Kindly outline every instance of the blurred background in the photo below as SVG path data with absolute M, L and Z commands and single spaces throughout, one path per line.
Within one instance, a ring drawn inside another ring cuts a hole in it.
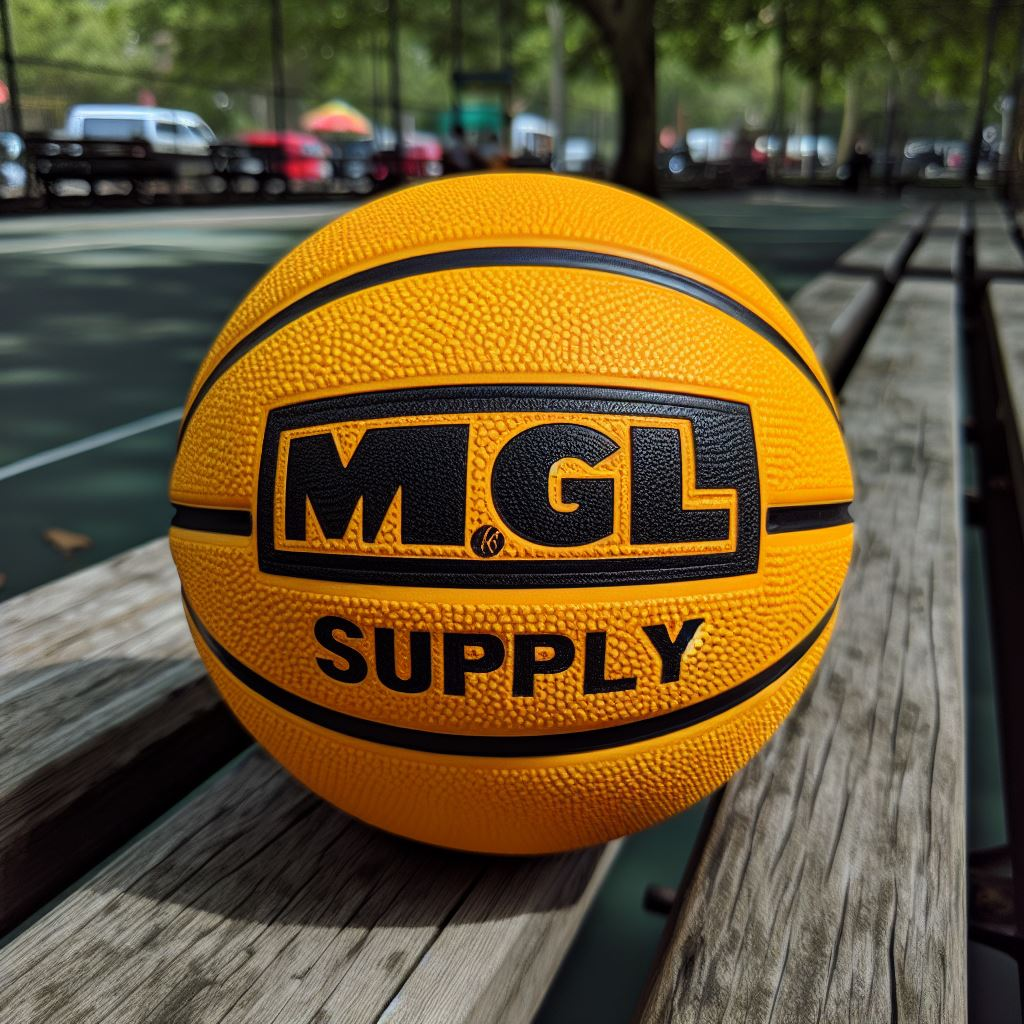
M 255 196 L 363 194 L 402 179 L 501 166 L 538 166 L 605 177 L 642 191 L 810 182 L 849 189 L 985 182 L 1011 193 L 1022 186 L 1022 4 L 1005 0 L 910 2 L 906 0 L 778 0 L 763 3 L 744 0 L 496 0 L 488 5 L 455 0 L 328 0 L 257 0 L 228 4 L 183 0 L 1 0 L 3 61 L 0 65 L 0 198 L 33 206 L 86 200 L 149 203 L 168 197 L 196 202 Z
M 656 197 L 733 246 L 786 299 L 874 230 L 935 199 L 983 195 L 1024 206 L 1024 0 L 557 0 L 369 0 L 0 0 L 0 601 L 152 539 L 168 529 L 166 482 L 181 405 L 197 365 L 225 319 L 267 267 L 315 229 L 381 190 L 446 174 L 514 168 L 605 178 Z M 625 1021 L 638 996 L 665 920 L 642 909 L 646 885 L 674 885 L 704 818 L 702 805 L 627 842 L 537 1022 Z M 970 842 L 973 849 L 1005 844 L 993 687 L 982 610 L 971 656 Z M 1008 957 L 971 942 L 972 1023 L 1021 1020 L 1016 970 Z M 970 608 L 983 609 L 984 581 L 972 568 Z

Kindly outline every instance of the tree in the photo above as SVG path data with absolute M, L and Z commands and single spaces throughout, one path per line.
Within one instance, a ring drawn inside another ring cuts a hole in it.
M 655 0 L 574 0 L 596 25 L 607 47 L 619 90 L 619 150 L 613 176 L 617 183 L 651 195 L 658 191 L 655 162 L 656 106 Z

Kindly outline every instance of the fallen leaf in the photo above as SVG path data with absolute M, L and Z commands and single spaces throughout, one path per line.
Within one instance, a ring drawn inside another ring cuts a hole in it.
M 69 557 L 81 550 L 87 549 L 92 546 L 93 541 L 88 535 L 60 528 L 54 527 L 44 531 L 42 535 L 44 540 L 64 556 Z

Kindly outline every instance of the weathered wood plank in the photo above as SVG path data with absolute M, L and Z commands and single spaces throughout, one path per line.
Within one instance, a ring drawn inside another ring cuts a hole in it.
M 1024 281 L 999 281 L 988 284 L 989 301 L 998 348 L 1005 391 L 1005 407 L 1000 411 L 1007 424 L 1012 473 L 1020 513 L 1024 516 Z M 1024 517 L 1020 527 L 1024 530 Z
M 456 853 L 409 842 L 363 825 L 317 799 L 259 752 L 251 750 L 0 952 L 0 1017 L 6 1024 L 114 1022 L 306 1022 L 447 1021 L 529 1021 L 616 851 L 616 844 L 555 857 L 499 859 Z
M 936 204 L 930 203 L 913 205 L 898 216 L 897 224 L 914 228 L 919 232 L 925 229 L 935 213 Z
M 1024 255 L 1010 233 L 1010 226 L 1000 213 L 993 212 L 989 217 L 976 219 L 974 241 L 975 268 L 978 274 L 988 277 L 1001 275 L 1018 276 L 1024 275 Z
M 553 872 L 545 860 L 535 858 L 491 862 L 483 877 L 434 944 L 429 958 L 422 960 L 382 1019 L 391 1024 L 443 1024 L 456 1019 L 482 1023 L 532 1020 L 581 921 L 583 909 L 591 904 L 612 860 L 598 847 L 578 854 L 564 855 L 562 869 Z M 494 962 L 492 970 L 480 971 L 480 959 Z M 450 999 L 438 1000 L 437 992 L 452 992 Z M 569 863 L 582 858 L 582 866 L 569 869 Z M 532 969 L 524 972 L 524 962 L 532 963 Z M 566 907 L 579 908 L 567 914 Z
M 804 329 L 827 373 L 832 376 L 848 355 L 850 347 L 867 325 L 881 301 L 882 287 L 876 277 L 827 272 L 815 278 L 801 289 L 791 300 L 791 308 Z
M 933 226 L 914 250 L 907 264 L 907 271 L 914 273 L 956 275 L 959 268 L 960 247 L 962 243 L 962 237 L 959 231 L 947 230 L 936 230 Z
M 183 620 L 176 577 L 165 540 L 160 540 L 0 604 L 0 650 L 4 651 L 0 683 L 0 712 L 5 724 L 0 741 L 0 927 L 7 930 L 113 850 L 233 756 L 248 742 L 209 684 Z
M 958 201 L 943 204 L 936 212 L 930 222 L 930 227 L 935 230 L 954 232 L 963 232 L 967 229 L 971 213 L 971 207 L 967 204 Z
M 910 279 L 900 283 L 844 388 L 844 423 L 858 481 L 856 549 L 835 635 L 811 689 L 777 736 L 727 788 L 698 865 L 668 930 L 664 956 L 639 1013 L 641 1022 L 917 1021 L 956 1024 L 965 1020 L 965 829 L 958 404 L 953 284 Z
M 899 277 L 920 234 L 919 228 L 886 225 L 876 230 L 844 253 L 838 261 L 840 265 L 850 269 L 881 273 L 888 280 L 893 282 Z
M 1007 210 L 1001 203 L 989 199 L 976 200 L 972 205 L 972 222 L 975 227 L 982 227 L 1001 228 L 1008 231 L 1012 226 L 1012 219 Z

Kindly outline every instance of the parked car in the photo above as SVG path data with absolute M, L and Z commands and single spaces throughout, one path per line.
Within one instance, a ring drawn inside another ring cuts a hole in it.
M 686 144 L 693 160 L 698 164 L 707 163 L 715 163 L 727 160 L 731 157 L 737 136 L 736 131 L 702 127 L 690 129 L 686 132 Z
M 25 146 L 20 136 L 12 132 L 0 132 L 0 199 L 22 198 L 28 194 L 28 176 L 25 164 Z
M 837 157 L 837 143 L 833 137 L 822 135 L 817 136 L 796 134 L 786 136 L 783 163 L 788 170 L 794 170 L 802 166 L 804 158 L 814 155 L 817 167 L 824 169 L 835 169 Z M 767 165 L 779 154 L 782 146 L 778 135 L 767 134 L 756 137 L 750 155 L 752 160 Z
M 432 178 L 441 176 L 443 172 L 443 146 L 437 136 L 423 132 L 411 132 L 403 135 L 403 151 L 402 170 L 406 178 Z M 391 147 L 387 146 L 380 148 L 375 156 L 374 178 L 382 183 L 393 177 L 397 161 L 391 135 Z M 382 141 L 388 141 L 385 134 Z
M 257 131 L 241 135 L 241 141 L 252 150 L 253 155 L 263 160 L 268 169 L 263 189 L 269 194 L 297 193 L 326 190 L 333 176 L 332 154 L 328 146 L 314 135 L 296 131 Z
M 373 190 L 374 182 L 375 145 L 372 139 L 350 139 L 327 144 L 331 155 L 333 179 L 339 191 L 366 194 Z
M 914 137 L 907 140 L 904 146 L 900 170 L 901 177 L 911 180 L 921 178 L 928 180 L 955 180 L 963 177 L 969 157 L 969 145 L 966 141 L 953 139 L 938 139 Z M 982 161 L 986 159 L 986 151 L 983 146 Z
M 184 163 L 211 164 L 208 158 L 171 156 L 154 154 L 148 142 L 138 139 L 131 141 L 101 140 L 71 140 L 31 134 L 24 139 L 33 179 L 41 187 L 45 200 L 74 200 L 92 197 L 106 199 L 132 197 L 136 202 L 150 203 L 161 193 L 168 194 L 183 184 L 198 186 L 202 180 L 195 178 L 183 183 L 178 166 Z
M 696 188 L 721 188 L 746 187 L 760 183 L 765 179 L 767 171 L 765 163 L 752 157 L 752 143 L 749 136 L 736 131 L 704 128 L 690 130 L 669 149 L 659 152 L 656 163 L 660 180 L 665 187 Z
M 944 163 L 943 158 L 936 147 L 936 140 L 931 138 L 913 137 L 907 139 L 903 151 L 903 157 L 900 167 L 900 176 L 909 179 L 914 179 L 925 175 L 928 168 L 934 165 L 941 167 Z
M 220 180 L 221 186 L 211 190 L 220 193 L 228 193 L 234 195 L 251 195 L 262 191 L 264 181 L 268 173 L 267 163 L 243 143 L 233 142 L 219 143 L 213 147 L 211 152 L 216 179 Z
M 831 169 L 835 167 L 837 156 L 837 143 L 834 137 L 822 135 L 816 137 L 812 135 L 793 135 L 788 137 L 786 147 L 786 162 L 795 166 L 801 166 L 806 158 L 814 158 L 817 167 L 824 169 Z
M 690 152 L 685 139 L 679 139 L 672 148 L 659 151 L 656 156 L 656 168 L 660 181 L 667 186 L 681 187 L 695 185 L 700 175 L 700 171 Z
M 190 111 L 128 104 L 116 105 L 80 104 L 69 109 L 62 135 L 65 140 L 136 141 L 146 142 L 154 154 L 209 157 L 211 147 L 217 141 L 214 133 L 200 116 Z
M 602 177 L 604 168 L 598 155 L 594 141 L 585 137 L 571 137 L 566 137 L 564 149 L 564 164 L 563 169 L 566 173 L 586 175 L 592 177 Z

